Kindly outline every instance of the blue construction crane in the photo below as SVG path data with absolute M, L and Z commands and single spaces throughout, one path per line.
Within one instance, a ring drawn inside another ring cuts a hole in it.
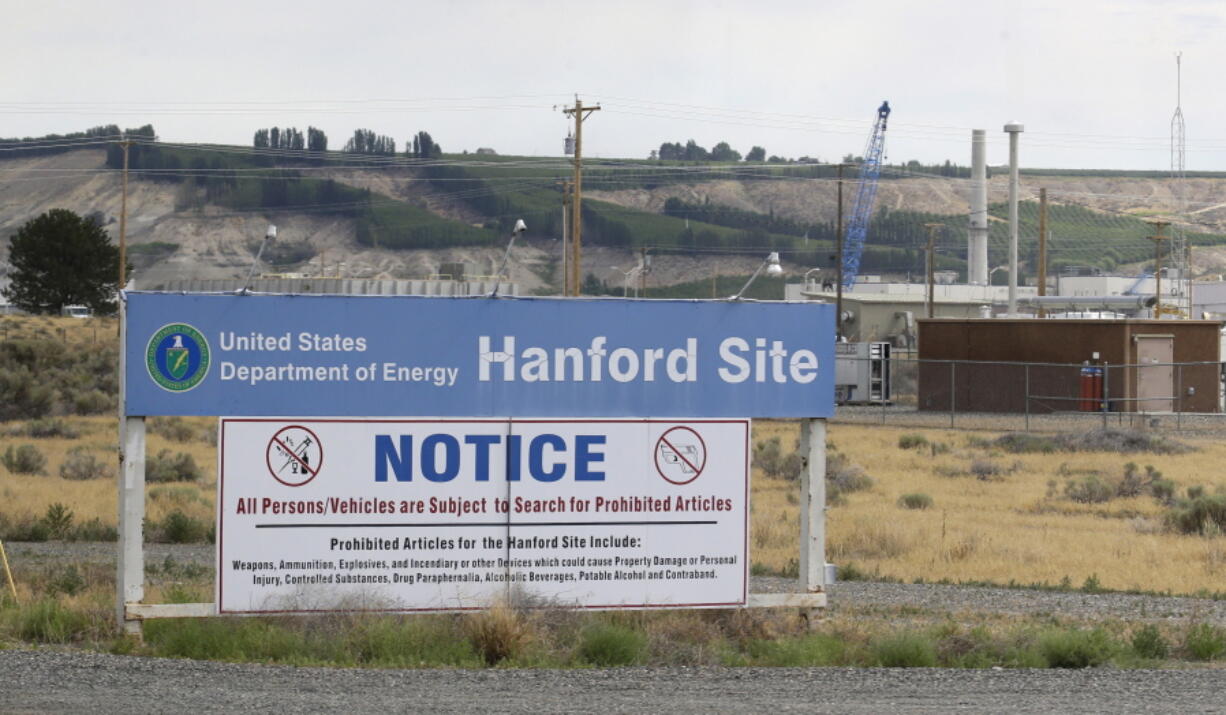
M 858 185 L 851 215 L 845 230 L 842 271 L 842 281 L 845 288 L 851 289 L 856 281 L 865 240 L 874 205 L 881 165 L 887 121 L 891 110 L 888 101 L 884 101 L 877 111 L 877 117 L 860 166 Z

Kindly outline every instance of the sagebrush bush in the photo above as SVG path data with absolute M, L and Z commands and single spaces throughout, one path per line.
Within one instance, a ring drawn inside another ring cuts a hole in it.
M 928 445 L 929 441 L 923 434 L 904 434 L 899 437 L 897 446 L 901 449 L 917 449 Z
M 80 481 L 111 478 L 114 473 L 111 467 L 96 456 L 89 448 L 82 446 L 71 448 L 60 468 L 60 477 L 69 480 Z
M 852 463 L 842 452 L 832 451 L 827 454 L 826 479 L 827 503 L 836 504 L 841 502 L 847 493 L 866 490 L 872 487 L 874 483 L 873 479 L 866 474 L 862 468 Z
M 1071 480 L 1065 483 L 1064 492 L 1067 498 L 1080 503 L 1100 503 L 1107 502 L 1117 494 L 1115 486 L 1095 475 L 1090 475 L 1078 480 Z
M 150 433 L 161 436 L 171 441 L 184 443 L 196 440 L 199 436 L 196 430 L 188 423 L 180 417 L 156 417 L 148 420 L 148 429 Z
M 33 438 L 52 438 L 77 439 L 81 433 L 62 418 L 42 418 L 29 421 L 21 431 L 24 435 Z
M 1128 430 L 1109 429 L 1075 433 L 1064 433 L 1056 435 L 1037 435 L 1029 433 L 1009 433 L 997 438 L 993 445 L 1013 453 L 1098 452 L 1128 453 L 1145 452 L 1160 454 L 1180 454 L 1191 451 L 1191 447 L 1172 439 L 1154 433 Z
M 195 482 L 203 479 L 203 472 L 190 454 L 182 452 L 172 455 L 170 450 L 163 449 L 156 456 L 148 460 L 146 466 L 146 482 L 151 483 L 176 482 Z
M 1199 496 L 1180 501 L 1165 514 L 1165 522 L 1171 530 L 1190 535 L 1215 535 L 1226 532 L 1226 494 L 1205 495 L 1202 490 Z
M 916 510 L 921 510 L 933 507 L 933 499 L 930 495 L 923 493 L 908 493 L 899 497 L 898 502 L 899 506 L 907 509 Z
M 781 478 L 792 480 L 798 479 L 803 468 L 803 460 L 798 452 L 794 450 L 784 455 L 780 437 L 773 437 L 769 440 L 757 442 L 754 447 L 752 461 L 752 465 L 761 469 L 766 476 L 774 478 Z
M 45 455 L 34 445 L 25 444 L 18 446 L 10 445 L 0 460 L 8 471 L 15 474 L 43 474 L 47 463 Z

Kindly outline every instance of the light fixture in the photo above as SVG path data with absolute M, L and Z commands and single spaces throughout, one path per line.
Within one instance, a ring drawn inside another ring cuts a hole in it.
M 243 288 L 237 291 L 236 294 L 245 295 L 249 294 L 249 287 L 253 277 L 256 268 L 259 264 L 263 253 L 267 245 L 276 239 L 277 229 L 275 225 L 269 224 L 266 230 L 265 236 L 261 243 L 254 261 L 251 266 Z
M 526 231 L 526 223 L 521 219 L 517 219 L 515 224 L 501 264 L 498 269 L 494 274 L 495 284 L 494 288 L 489 297 L 497 297 L 498 292 L 502 275 L 509 260 L 510 253 L 516 238 Z
M 769 276 L 776 277 L 782 275 L 784 271 L 781 265 L 778 252 L 771 252 L 764 261 L 737 294 L 730 297 L 730 300 L 740 300 L 745 292 L 761 273 L 764 269 Z

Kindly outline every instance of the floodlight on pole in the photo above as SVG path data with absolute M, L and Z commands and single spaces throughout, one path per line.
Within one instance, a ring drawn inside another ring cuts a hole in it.
M 526 224 L 522 219 L 518 219 L 514 227 L 500 266 L 494 275 L 495 286 L 489 297 L 497 297 L 500 284 L 501 278 L 509 260 L 510 253 L 516 238 L 526 231 Z
M 730 297 L 730 300 L 740 300 L 745 292 L 764 270 L 772 277 L 780 276 L 784 272 L 780 262 L 779 252 L 771 252 L 744 285 L 738 293 Z
M 269 224 L 266 230 L 265 237 L 261 243 L 256 256 L 249 270 L 248 276 L 242 289 L 238 290 L 236 294 L 245 295 L 249 293 L 249 287 L 253 277 L 255 269 L 259 265 L 265 248 L 276 239 L 277 229 L 275 225 Z

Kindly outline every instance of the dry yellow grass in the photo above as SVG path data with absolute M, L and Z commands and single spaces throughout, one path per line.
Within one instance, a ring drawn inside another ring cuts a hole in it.
M 1079 504 L 1064 498 L 1061 471 L 1094 469 L 1119 476 L 1126 462 L 1152 464 L 1182 487 L 1226 485 L 1226 477 L 1216 467 L 1226 461 L 1226 446 L 1210 440 L 1185 440 L 1198 450 L 1182 455 L 1095 453 L 990 456 L 983 448 L 969 446 L 967 433 L 944 430 L 921 431 L 930 441 L 948 444 L 950 451 L 934 456 L 930 450 L 900 450 L 899 437 L 917 430 L 831 424 L 828 440 L 875 480 L 871 489 L 846 495 L 846 502 L 828 510 L 828 560 L 889 578 L 1058 584 L 1066 578 L 1077 587 L 1093 574 L 1105 588 L 1187 592 L 1226 590 L 1226 537 L 1207 538 L 1178 535 L 1162 531 L 1162 506 L 1150 497 L 1119 499 L 1096 505 Z M 85 445 L 110 464 L 116 454 L 114 418 L 69 418 L 83 433 L 77 440 L 1 437 L 0 452 L 9 444 L 35 443 L 48 457 L 47 476 L 12 475 L 0 467 L 0 513 L 10 517 L 41 516 L 52 503 L 61 502 L 73 510 L 77 523 L 97 518 L 104 524 L 116 524 L 115 480 L 67 481 L 57 475 L 69 448 Z M 798 556 L 798 483 L 765 477 L 754 470 L 750 545 L 752 562 L 775 571 L 787 570 Z M 217 449 L 203 440 L 179 444 L 150 433 L 149 455 L 165 449 L 190 453 L 205 474 L 201 483 L 149 485 L 148 518 L 158 522 L 174 509 L 211 524 L 213 517 Z M 796 446 L 798 423 L 761 421 L 754 424 L 755 442 L 779 436 L 786 451 Z M 985 482 L 967 473 L 972 460 L 988 458 L 1011 471 Z M 900 496 L 914 491 L 930 495 L 935 503 L 927 510 L 909 510 L 897 505 Z M 215 424 L 210 418 L 188 420 L 201 433 Z M 0 434 L 10 431 L 17 423 L 0 425 Z M 1054 496 L 1048 483 L 1056 480 Z
M 1181 486 L 1226 484 L 1226 476 L 1216 468 L 1226 460 L 1226 446 L 1211 440 L 1185 440 L 1199 449 L 1184 455 L 1073 453 L 991 456 L 995 463 L 1015 470 L 986 482 L 971 475 L 942 476 L 968 470 L 972 459 L 988 457 L 985 449 L 968 447 L 967 433 L 943 430 L 920 430 L 929 440 L 950 445 L 950 452 L 933 456 L 931 450 L 900 450 L 897 439 L 917 430 L 833 424 L 828 439 L 876 481 L 872 489 L 847 495 L 846 502 L 827 511 L 828 560 L 892 578 L 1057 584 L 1066 578 L 1077 587 L 1093 574 L 1105 589 L 1171 590 L 1177 593 L 1226 590 L 1226 539 L 1176 535 L 1161 530 L 1162 506 L 1150 497 L 1119 498 L 1097 505 L 1077 504 L 1064 497 L 1061 464 L 1068 470 L 1093 469 L 1118 477 L 1125 463 L 1151 464 Z M 798 511 L 795 495 L 799 485 L 754 474 L 751 555 L 754 562 L 779 571 L 797 556 Z M 793 423 L 755 423 L 756 441 L 780 435 L 786 447 L 794 446 L 799 426 Z M 908 510 L 897 505 L 900 495 L 916 492 L 930 494 L 935 504 L 927 510 Z M 1056 494 L 1049 497 L 1050 480 L 1056 480 Z
M 74 512 L 74 524 L 97 518 L 106 525 L 117 525 L 117 485 L 115 477 L 83 481 L 66 480 L 60 477 L 60 468 L 72 447 L 87 447 L 101 461 L 115 469 L 117 465 L 117 434 L 116 419 L 111 417 L 77 417 L 64 419 L 81 433 L 77 439 L 49 438 L 33 438 L 7 435 L 21 426 L 21 422 L 0 423 L 0 446 L 0 454 L 10 445 L 34 444 L 48 459 L 44 475 L 11 474 L 0 464 L 0 512 L 9 518 L 40 517 L 53 503 L 62 503 Z M 172 511 L 179 510 L 188 516 L 212 523 L 216 476 L 216 449 L 205 441 L 171 442 L 160 435 L 148 434 L 147 451 L 150 458 L 164 449 L 191 454 L 201 469 L 204 478 L 198 483 L 149 484 L 146 490 L 148 496 L 146 516 L 151 521 L 159 521 Z M 192 418 L 188 421 L 200 431 L 217 423 L 212 418 Z
M 93 317 L 85 319 L 47 316 L 9 316 L 0 318 L 0 340 L 34 338 L 55 339 L 64 341 L 70 345 L 91 345 L 100 344 L 115 345 L 118 341 L 116 317 Z

